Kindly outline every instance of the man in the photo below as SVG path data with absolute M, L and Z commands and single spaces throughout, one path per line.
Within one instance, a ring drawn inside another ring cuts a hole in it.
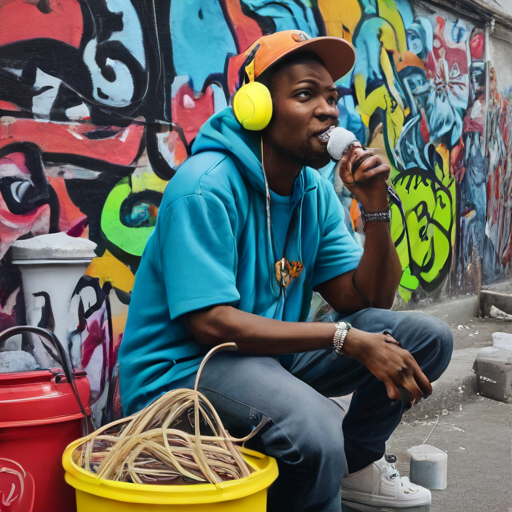
M 342 477 L 344 499 L 381 506 L 406 507 L 430 503 L 430 492 L 403 479 L 383 456 L 387 440 L 399 422 L 405 408 L 431 394 L 431 382 L 440 376 L 449 362 L 453 343 L 449 329 L 442 322 L 421 313 L 390 312 L 402 271 L 390 234 L 386 182 L 390 168 L 357 143 L 339 163 L 340 176 L 364 209 L 366 239 L 364 253 L 345 228 L 342 208 L 331 184 L 315 171 L 328 163 L 325 132 L 338 123 L 337 92 L 334 82 L 349 71 L 355 58 L 352 46 L 338 38 L 310 38 L 302 32 L 290 31 L 264 36 L 247 50 L 243 69 L 269 87 L 274 112 L 267 128 L 253 132 L 242 127 L 229 107 L 206 121 L 193 144 L 192 156 L 181 166 L 165 193 L 154 232 L 137 273 L 124 340 L 120 350 L 120 384 L 124 411 L 133 414 L 172 388 L 192 387 L 195 374 L 207 349 L 225 342 L 236 342 L 239 351 L 219 353 L 206 364 L 199 389 L 210 399 L 231 435 L 247 435 L 265 416 L 271 420 L 250 442 L 250 447 L 277 458 L 280 476 L 269 492 L 269 511 L 340 511 Z M 305 323 L 314 289 L 343 317 L 344 323 Z M 355 392 L 347 414 L 330 398 Z

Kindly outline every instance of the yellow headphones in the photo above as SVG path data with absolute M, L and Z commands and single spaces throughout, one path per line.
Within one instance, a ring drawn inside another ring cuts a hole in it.
M 233 98 L 232 104 L 235 116 L 242 126 L 244 128 L 251 131 L 259 131 L 264 129 L 270 122 L 272 115 L 272 101 L 269 89 L 261 83 L 254 81 L 255 77 L 254 62 L 255 54 L 260 45 L 257 45 L 251 52 L 240 69 L 239 78 L 239 88 Z M 246 76 L 249 81 L 244 84 Z

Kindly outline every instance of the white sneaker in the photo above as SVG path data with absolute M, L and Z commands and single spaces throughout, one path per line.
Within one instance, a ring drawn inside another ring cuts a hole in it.
M 408 477 L 401 477 L 394 465 L 397 457 L 387 456 L 390 462 L 386 461 L 386 456 L 361 470 L 344 477 L 342 481 L 342 500 L 376 506 L 402 508 L 429 505 L 431 501 L 431 494 L 429 490 L 416 484 L 411 483 Z

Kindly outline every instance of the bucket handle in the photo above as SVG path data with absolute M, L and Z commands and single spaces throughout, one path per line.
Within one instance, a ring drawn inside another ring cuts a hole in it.
M 77 400 L 80 410 L 84 418 L 83 429 L 86 436 L 89 432 L 86 412 L 81 401 L 80 396 L 76 387 L 73 371 L 65 350 L 60 341 L 54 333 L 47 329 L 34 326 L 16 326 L 7 329 L 0 333 L 0 346 L 10 337 L 28 332 L 41 336 L 50 342 L 56 349 L 60 357 L 63 370 L 67 380 L 68 381 Z

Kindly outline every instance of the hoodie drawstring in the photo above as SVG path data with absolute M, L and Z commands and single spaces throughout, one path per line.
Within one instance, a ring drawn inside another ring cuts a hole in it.
M 300 176 L 302 188 L 302 193 L 297 205 L 293 207 L 287 231 L 282 258 L 274 263 L 272 259 L 276 257 L 276 253 L 272 226 L 271 213 L 271 196 L 263 161 L 263 142 L 261 138 L 261 164 L 265 186 L 265 190 L 267 230 L 267 238 L 269 242 L 269 252 L 271 261 L 270 284 L 273 296 L 275 288 L 274 275 L 279 286 L 279 291 L 277 297 L 278 301 L 276 305 L 276 310 L 274 314 L 274 318 L 281 318 L 284 313 L 284 302 L 286 298 L 286 288 L 290 285 L 294 278 L 299 276 L 303 269 L 302 256 L 302 217 L 304 194 L 304 178 L 302 174 Z M 289 238 L 293 230 L 293 220 L 297 209 L 298 211 L 299 220 L 298 227 L 298 261 L 291 264 L 285 257 L 286 249 L 288 245 Z

